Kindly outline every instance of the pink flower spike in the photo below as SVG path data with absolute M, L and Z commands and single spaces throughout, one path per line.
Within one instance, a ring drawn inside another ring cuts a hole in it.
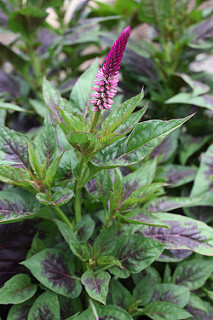
M 117 91 L 118 76 L 124 51 L 125 51 L 129 36 L 131 31 L 130 26 L 127 26 L 121 33 L 116 41 L 113 45 L 109 53 L 104 62 L 102 67 L 97 73 L 96 77 L 98 80 L 93 81 L 97 87 L 92 87 L 95 92 L 100 95 L 100 97 L 97 95 L 97 99 L 94 94 L 90 95 L 98 100 L 92 99 L 90 100 L 94 107 L 94 111 L 105 109 L 110 109 L 113 102 L 112 98 L 114 97 Z

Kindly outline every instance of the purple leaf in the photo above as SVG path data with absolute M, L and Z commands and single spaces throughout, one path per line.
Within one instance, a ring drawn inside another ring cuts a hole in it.
M 45 249 L 36 254 L 30 258 L 21 263 L 25 265 L 40 282 L 53 291 L 59 294 L 61 294 L 67 297 L 75 298 L 80 295 L 81 289 L 81 285 L 78 279 L 77 281 L 75 276 L 73 277 L 67 260 L 58 250 L 54 249 Z
M 199 42 L 200 40 L 204 41 L 205 39 L 212 38 L 213 34 L 213 22 L 211 18 L 207 19 L 204 19 L 206 20 L 200 22 L 200 23 L 195 25 L 192 30 L 192 34 L 196 36 L 197 37 L 193 40 L 193 44 L 195 42 Z M 203 5 L 205 5 L 204 3 Z
M 31 299 L 23 303 L 17 305 L 13 305 L 10 309 L 8 315 L 7 320 L 28 320 L 28 317 L 29 311 L 32 305 L 33 301 L 33 299 Z
M 110 278 L 110 277 L 109 273 L 102 271 L 98 272 L 94 274 L 93 272 L 88 270 L 83 274 L 81 278 L 81 282 L 83 283 L 86 290 L 90 297 L 104 304 L 106 304 L 106 300 Z
M 190 293 L 188 288 L 184 286 L 170 284 L 161 283 L 163 284 L 156 284 L 154 288 L 154 292 L 152 296 L 151 301 L 165 301 L 173 303 L 176 305 L 180 306 L 182 309 L 188 302 L 190 297 Z
M 187 319 L 191 316 L 188 312 L 172 303 L 163 301 L 153 301 L 144 308 L 143 314 L 145 314 L 154 320 L 167 320 L 165 319 L 174 320 L 178 320 Z
M 212 320 L 213 314 L 213 309 L 212 305 L 205 301 L 200 298 L 196 295 L 192 293 L 191 292 L 190 299 L 190 300 L 186 308 L 193 316 L 194 318 L 192 319 L 198 320 L 202 319 L 203 320 Z
M 176 187 L 190 182 L 194 180 L 197 170 L 194 168 L 189 167 L 185 166 L 182 166 L 170 164 L 162 167 L 159 167 L 155 178 L 155 181 L 164 181 L 168 183 L 170 185 L 167 187 Z
M 160 220 L 159 221 L 158 215 L 143 209 L 137 209 L 139 210 L 131 211 L 131 212 L 124 215 L 119 214 L 119 216 L 122 220 L 126 221 L 131 224 L 152 225 L 150 226 L 167 227 L 168 229 L 168 225 L 167 225 Z
M 37 298 L 34 303 L 29 312 L 28 319 L 29 320 L 36 320 L 34 319 L 43 320 L 60 320 L 60 316 L 59 303 L 57 295 L 49 291 L 46 291 Z
M 212 320 L 213 318 L 213 310 L 207 313 L 202 310 L 198 309 L 194 307 L 189 306 L 185 309 L 193 316 L 193 320 Z
M 49 49 L 53 43 L 56 38 L 57 38 L 56 34 L 51 32 L 51 31 L 47 29 L 41 28 L 39 32 L 38 39 L 38 40 L 41 44 L 39 48 L 37 49 L 39 54 L 40 55 L 45 54 Z
M 28 138 L 22 134 L 19 133 L 2 126 L 0 128 L 0 146 L 2 154 L 1 156 L 1 160 L 5 160 L 5 164 L 7 164 L 6 160 L 10 164 L 15 167 L 28 169 L 29 165 L 28 146 L 26 140 L 27 142 Z
M 0 286 L 1 286 L 14 275 L 18 273 L 23 273 L 24 271 L 23 267 L 19 265 L 19 262 L 23 261 L 26 257 L 27 252 L 30 247 L 34 232 L 34 225 L 29 222 L 31 221 L 24 221 L 24 222 L 5 224 L 0 225 L 0 255 L 1 259 L 0 264 Z
M 190 256 L 193 252 L 189 250 L 184 250 L 178 249 L 180 250 L 175 250 L 171 249 L 171 250 L 166 249 L 161 255 L 158 259 L 158 261 L 167 262 L 178 262 L 183 260 Z
M 193 260 L 188 260 L 183 262 L 179 264 L 178 265 L 173 274 L 173 283 L 174 283 L 188 287 L 191 290 L 195 290 L 199 288 L 204 285 L 206 281 L 210 276 L 212 274 L 213 268 L 212 262 L 207 260 L 201 259 L 191 259 Z
M 12 98 L 15 98 L 19 96 L 20 94 L 19 90 L 20 90 L 18 82 L 11 76 L 5 73 L 1 70 L 0 71 L 0 93 L 6 93 L 7 95 L 10 94 Z
M 142 236 L 149 237 L 161 242 L 168 249 L 182 249 L 191 250 L 201 254 L 206 255 L 213 256 L 213 247 L 212 232 L 212 228 L 206 225 L 205 223 L 186 217 L 180 215 L 164 213 L 162 214 L 159 213 L 159 219 L 163 222 L 169 225 L 169 229 L 165 228 L 146 226 L 140 227 L 140 232 Z
M 168 197 L 164 196 L 166 197 L 161 197 L 154 199 L 151 200 L 149 205 L 147 209 L 153 212 L 165 212 L 173 210 L 187 206 L 192 206 L 198 202 L 199 202 L 200 198 L 196 198 L 176 197 Z
M 110 272 L 118 276 L 122 276 L 123 270 L 126 278 L 127 271 L 134 273 L 140 272 L 148 266 L 158 258 L 162 252 L 164 248 L 162 245 L 158 245 L 159 243 L 152 239 L 147 238 L 134 235 L 129 235 L 122 234 L 118 239 L 116 247 L 114 254 L 117 259 L 121 262 L 123 269 L 119 267 L 114 267 L 110 269 Z
M 34 195 L 28 192 L 21 189 L 15 188 L 13 188 L 8 190 L 4 190 L 0 192 L 0 223 L 3 222 L 13 222 L 24 219 L 27 217 L 35 215 L 41 208 L 40 204 L 37 200 Z
M 161 144 L 155 148 L 152 152 L 150 156 L 152 157 L 150 158 L 158 158 L 158 162 L 162 163 L 167 161 L 172 155 L 175 151 L 177 147 L 178 140 L 179 134 L 179 130 L 176 130 L 164 139 L 163 142 L 159 143 Z
M 12 277 L 12 278 L 8 280 L 0 290 L 0 303 L 3 304 L 18 304 L 26 301 L 33 297 L 35 293 L 37 290 L 37 285 L 31 283 L 31 280 L 29 276 L 25 274 L 17 274 Z
M 212 222 L 213 221 L 212 208 L 211 206 L 206 207 L 204 206 L 195 206 L 197 207 L 185 208 L 184 207 L 184 211 L 186 215 L 194 219 L 196 219 L 204 222 L 208 224 Z

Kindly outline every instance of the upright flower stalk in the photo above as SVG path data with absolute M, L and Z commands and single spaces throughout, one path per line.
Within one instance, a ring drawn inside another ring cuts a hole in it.
M 118 72 L 120 68 L 123 55 L 124 51 L 125 51 L 129 36 L 130 36 L 130 25 L 123 30 L 114 44 L 111 49 L 104 63 L 103 62 L 103 67 L 99 70 L 96 76 L 97 80 L 94 81 L 96 87 L 92 87 L 95 92 L 90 95 L 94 98 L 89 100 L 94 107 L 94 111 L 97 111 L 105 109 L 110 109 L 113 103 L 112 99 L 115 95 L 117 91 L 118 76 Z

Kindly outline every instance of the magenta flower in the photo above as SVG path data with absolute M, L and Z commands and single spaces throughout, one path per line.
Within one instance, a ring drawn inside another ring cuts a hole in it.
M 94 92 L 90 95 L 95 99 L 90 99 L 90 101 L 94 107 L 94 111 L 106 109 L 110 109 L 113 103 L 112 99 L 115 95 L 117 91 L 117 84 L 119 80 L 117 78 L 123 56 L 124 51 L 125 51 L 129 36 L 130 36 L 130 25 L 123 30 L 114 44 L 111 49 L 104 63 L 103 62 L 103 67 L 99 70 L 96 76 L 97 80 L 93 81 L 97 87 L 93 87 Z

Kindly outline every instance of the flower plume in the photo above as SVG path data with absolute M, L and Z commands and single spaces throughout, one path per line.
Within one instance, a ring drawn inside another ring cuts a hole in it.
M 97 80 L 93 81 L 97 87 L 93 87 L 94 92 L 90 95 L 94 98 L 90 100 L 94 107 L 94 111 L 105 109 L 110 109 L 113 103 L 112 99 L 115 95 L 117 91 L 117 84 L 119 80 L 117 78 L 123 56 L 124 51 L 125 51 L 129 36 L 130 36 L 130 26 L 127 26 L 121 33 L 116 41 L 113 45 L 102 67 L 98 72 L 96 76 Z

